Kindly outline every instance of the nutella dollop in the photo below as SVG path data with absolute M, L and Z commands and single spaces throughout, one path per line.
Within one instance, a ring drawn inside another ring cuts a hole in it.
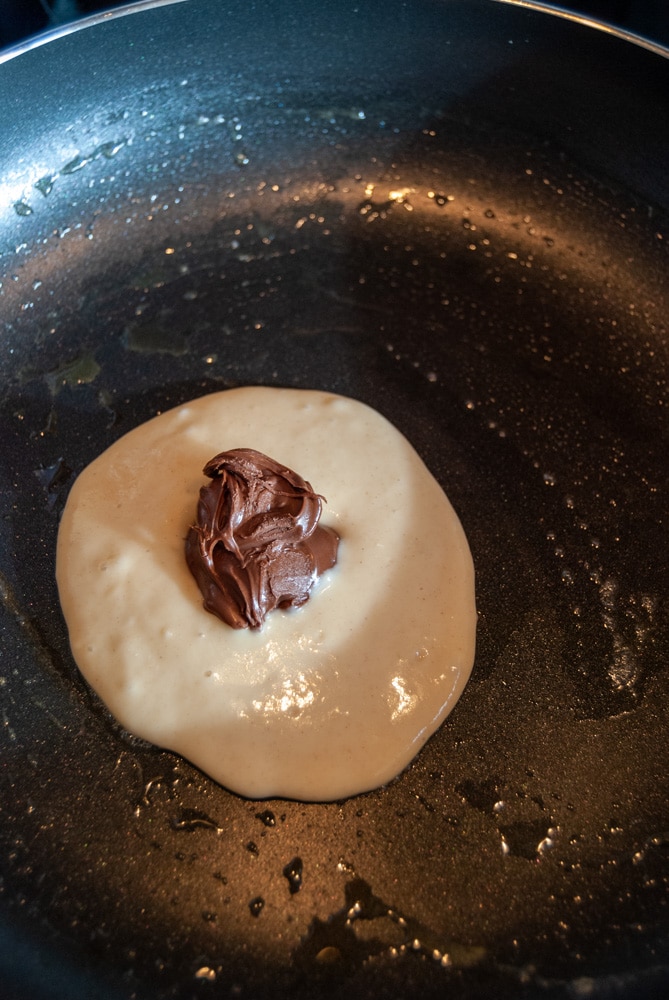
M 336 563 L 339 536 L 334 529 L 319 525 L 323 500 L 301 476 L 258 451 L 241 448 L 219 453 L 202 470 L 212 481 L 200 489 L 196 524 L 190 528 L 186 541 L 186 560 L 203 596 L 204 607 L 234 628 L 260 628 L 269 612 L 277 608 L 299 607 L 305 603 L 318 577 Z

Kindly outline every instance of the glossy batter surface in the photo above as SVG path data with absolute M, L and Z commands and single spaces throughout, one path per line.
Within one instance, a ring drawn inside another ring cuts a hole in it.
M 335 800 L 383 785 L 403 770 L 453 707 L 469 676 L 474 659 L 476 619 L 473 565 L 464 532 L 445 494 L 406 439 L 381 415 L 358 401 L 317 391 L 246 387 L 211 394 L 164 413 L 126 434 L 83 471 L 73 486 L 60 526 L 57 555 L 57 580 L 73 653 L 80 670 L 119 722 L 132 733 L 181 754 L 229 789 L 252 798 L 279 796 L 308 800 Z M 304 607 L 270 613 L 261 631 L 232 629 L 203 608 L 201 595 L 184 559 L 184 540 L 194 517 L 204 464 L 219 451 L 240 447 L 254 447 L 300 473 L 327 500 L 320 523 L 334 527 L 341 538 L 336 566 L 322 576 Z

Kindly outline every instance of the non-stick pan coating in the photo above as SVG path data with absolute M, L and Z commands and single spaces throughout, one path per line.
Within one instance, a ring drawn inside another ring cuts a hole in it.
M 212 0 L 192 0 L 103 20 L 25 52 L 1 65 L 0 204 L 2 640 L 0 671 L 0 997 L 158 997 L 653 997 L 668 987 L 667 502 L 667 180 L 668 60 L 629 41 L 543 13 L 492 3 L 269 3 L 225 8 Z M 388 787 L 341 803 L 253 802 L 228 794 L 182 760 L 120 732 L 79 677 L 71 657 L 53 578 L 58 517 L 75 474 L 120 435 L 156 413 L 205 392 L 246 383 L 307 387 L 349 394 L 380 409 L 408 436 L 448 492 L 468 533 L 475 561 L 480 618 L 476 667 L 460 704 L 407 771 Z

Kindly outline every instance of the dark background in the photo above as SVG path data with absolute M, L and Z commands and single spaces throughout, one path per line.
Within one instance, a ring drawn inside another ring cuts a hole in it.
M 121 6 L 111 0 L 0 0 L 0 47 L 8 46 L 40 31 L 58 26 L 80 17 Z M 665 0 L 575 0 L 561 4 L 564 8 L 600 19 L 669 46 L 669 3 Z

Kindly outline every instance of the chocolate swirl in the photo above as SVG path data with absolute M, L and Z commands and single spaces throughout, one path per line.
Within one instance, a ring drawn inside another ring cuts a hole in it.
M 333 529 L 319 525 L 323 498 L 313 491 L 311 485 L 294 472 L 257 451 L 241 448 L 221 453 L 210 460 L 202 471 L 213 481 L 200 489 L 196 524 L 190 528 L 186 541 L 186 560 L 203 596 L 204 607 L 235 628 L 260 628 L 269 612 L 277 608 L 299 607 L 305 603 L 318 576 L 336 563 L 339 536 Z

